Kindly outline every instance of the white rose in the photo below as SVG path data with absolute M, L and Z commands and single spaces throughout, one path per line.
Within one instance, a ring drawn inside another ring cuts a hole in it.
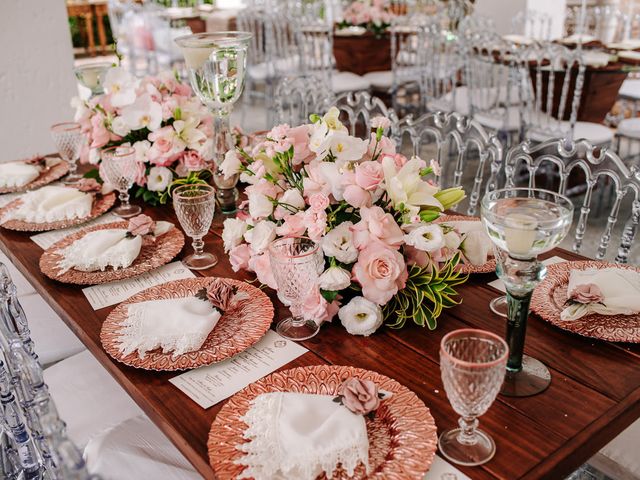
M 257 218 L 268 217 L 273 211 L 274 207 L 272 202 L 265 195 L 258 193 L 248 194 L 249 208 L 249 212 L 252 218 Z
M 359 296 L 353 298 L 348 304 L 340 308 L 338 315 L 347 332 L 353 335 L 361 335 L 368 336 L 376 331 L 383 324 L 383 314 L 381 308 L 376 304 L 363 297 Z
M 224 251 L 227 252 L 241 243 L 244 235 L 247 231 L 247 225 L 244 221 L 234 218 L 227 218 L 223 223 L 223 228 L 222 237 L 224 245 Z
M 240 155 L 234 150 L 229 150 L 225 155 L 223 162 L 220 165 L 220 170 L 223 172 L 225 179 L 228 179 L 239 173 L 242 162 Z
M 489 256 L 492 249 L 492 243 L 485 231 L 481 230 L 474 230 L 467 233 L 460 247 L 467 261 L 473 265 L 482 265 L 487 262 Z
M 414 229 L 409 233 L 404 236 L 406 244 L 410 245 L 421 251 L 432 252 L 440 249 L 445 246 L 445 239 L 441 228 L 437 225 L 426 225 L 426 224 Z
M 300 210 L 304 210 L 306 206 L 305 200 L 300 193 L 299 190 L 294 188 L 286 191 L 278 201 L 286 205 L 276 207 L 274 215 L 277 219 L 281 219 L 290 214 L 296 213 L 296 209 Z
M 150 191 L 162 191 L 166 190 L 169 186 L 173 178 L 173 174 L 169 168 L 163 167 L 152 167 L 149 172 L 147 180 L 147 189 Z
M 351 276 L 350 272 L 338 266 L 333 266 L 324 271 L 318 280 L 318 284 L 321 289 L 329 291 L 339 291 L 348 287 L 351 283 Z
M 265 251 L 269 245 L 276 237 L 276 223 L 265 220 L 256 224 L 254 228 L 247 231 L 244 235 L 245 240 L 249 243 L 252 253 L 255 254 Z
M 117 135 L 124 137 L 129 134 L 131 130 L 127 124 L 121 116 L 116 116 L 113 120 L 111 124 L 111 130 Z
M 353 236 L 351 230 L 352 222 L 343 222 L 324 236 L 321 240 L 321 244 L 324 254 L 329 257 L 333 257 L 340 262 L 347 264 L 355 262 L 358 257 L 358 252 L 353 242 Z

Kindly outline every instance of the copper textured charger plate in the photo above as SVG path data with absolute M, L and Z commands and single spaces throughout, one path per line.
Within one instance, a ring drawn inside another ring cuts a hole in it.
M 147 289 L 131 297 L 116 307 L 109 315 L 103 324 L 100 337 L 104 350 L 116 360 L 130 366 L 149 370 L 170 371 L 193 369 L 221 361 L 243 351 L 258 342 L 270 327 L 274 314 L 273 304 L 261 290 L 245 282 L 229 279 L 225 279 L 238 287 L 239 291 L 247 293 L 250 299 L 240 301 L 237 307 L 230 311 L 225 312 L 199 351 L 184 353 L 173 360 L 171 352 L 166 354 L 159 349 L 147 353 L 144 359 L 140 359 L 137 350 L 126 356 L 122 355 L 118 347 L 120 326 L 125 319 L 128 311 L 128 305 L 145 301 L 194 296 L 194 301 L 202 301 L 195 298 L 196 293 L 202 288 L 208 286 L 213 280 L 212 276 L 200 278 L 177 280 Z
M 65 283 L 84 285 L 94 285 L 123 279 L 139 275 L 164 265 L 169 262 L 181 251 L 185 241 L 184 236 L 180 230 L 174 227 L 163 235 L 157 238 L 155 242 L 143 245 L 137 258 L 129 267 L 115 270 L 110 267 L 103 271 L 85 272 L 73 269 L 61 274 L 58 264 L 62 257 L 59 251 L 93 231 L 122 228 L 127 229 L 128 221 L 121 221 L 87 228 L 64 238 L 47 249 L 40 258 L 40 270 L 49 278 Z
M 115 204 L 115 193 L 110 193 L 106 195 L 97 194 L 93 201 L 91 213 L 86 217 L 52 222 L 35 223 L 18 220 L 10 220 L 4 223 L 0 224 L 0 226 L 11 230 L 37 232 L 62 229 L 85 223 L 107 212 Z M 4 207 L 0 209 L 0 219 L 9 211 L 19 206 L 22 200 L 18 198 Z
M 59 179 L 69 172 L 69 164 L 61 159 L 59 163 L 43 170 L 38 177 L 25 185 L 18 187 L 8 187 L 0 188 L 0 194 L 25 192 L 29 190 L 33 190 L 42 187 Z
M 600 269 L 614 267 L 640 271 L 637 267 L 596 261 L 575 261 L 555 264 L 547 266 L 547 276 L 536 288 L 533 293 L 531 303 L 531 309 L 543 319 L 562 329 L 584 336 L 614 342 L 627 342 L 640 343 L 640 314 L 632 315 L 603 315 L 595 314 L 587 315 L 577 320 L 567 321 L 561 320 L 560 314 L 567 299 L 567 289 L 571 270 Z
M 210 463 L 218 478 L 222 480 L 237 478 L 245 467 L 234 462 L 244 455 L 237 447 L 247 441 L 242 437 L 247 426 L 241 419 L 249 409 L 250 402 L 260 394 L 279 391 L 303 393 L 337 395 L 341 385 L 346 378 L 353 377 L 372 380 L 381 389 L 394 394 L 383 402 L 377 411 L 374 420 L 367 419 L 367 431 L 370 443 L 369 460 L 372 471 L 368 476 L 362 463 L 357 469 L 353 478 L 383 479 L 388 480 L 421 479 L 431 466 L 437 447 L 436 424 L 427 407 L 414 393 L 394 380 L 375 372 L 348 366 L 318 365 L 320 366 L 301 367 L 274 373 L 250 385 L 230 398 L 217 415 L 209 432 L 208 449 Z M 332 479 L 348 479 L 346 472 L 339 468 L 333 474 Z
M 466 274 L 491 273 L 496 271 L 496 261 L 494 257 L 481 265 L 476 265 L 460 263 L 457 268 L 461 273 Z M 481 218 L 461 215 L 443 215 L 436 219 L 434 223 L 445 223 L 455 221 L 476 221 L 481 222 Z

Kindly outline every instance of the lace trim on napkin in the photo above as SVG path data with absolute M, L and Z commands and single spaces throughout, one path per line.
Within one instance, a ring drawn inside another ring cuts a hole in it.
M 280 434 L 278 426 L 283 398 L 283 392 L 262 394 L 252 401 L 252 406 L 241 419 L 249 426 L 244 433 L 244 438 L 251 441 L 236 447 L 248 454 L 235 462 L 247 466 L 239 478 L 253 478 L 257 480 L 268 480 L 275 477 L 284 479 L 313 480 L 324 471 L 330 477 L 340 463 L 350 478 L 354 473 L 356 468 L 361 462 L 365 465 L 368 473 L 370 468 L 368 461 L 368 443 L 355 444 L 348 447 L 334 446 L 318 451 L 309 450 L 285 451 L 279 442 Z

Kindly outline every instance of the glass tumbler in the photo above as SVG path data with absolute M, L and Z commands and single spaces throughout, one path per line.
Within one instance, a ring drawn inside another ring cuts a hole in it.
M 134 184 L 138 168 L 135 148 L 128 146 L 116 146 L 105 149 L 101 152 L 102 160 L 102 172 L 104 176 L 103 180 L 112 185 L 119 193 L 120 205 L 112 211 L 121 218 L 129 218 L 138 215 L 142 210 L 140 206 L 129 204 L 129 190 Z
M 77 172 L 77 162 L 80 156 L 80 153 L 86 138 L 79 123 L 71 122 L 57 123 L 50 127 L 51 136 L 62 159 L 69 164 L 69 173 L 63 183 L 70 184 L 77 182 L 81 177 Z

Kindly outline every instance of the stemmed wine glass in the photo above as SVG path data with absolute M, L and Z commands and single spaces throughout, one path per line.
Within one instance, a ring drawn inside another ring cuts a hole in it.
M 212 267 L 217 264 L 218 260 L 214 254 L 204 251 L 204 243 L 203 238 L 210 229 L 215 211 L 215 189 L 209 185 L 203 184 L 193 184 L 189 185 L 183 185 L 175 189 L 172 194 L 174 210 L 183 229 L 188 236 L 192 238 L 194 253 L 185 258 L 183 262 L 187 267 L 193 270 L 202 270 Z
M 103 180 L 112 185 L 119 193 L 120 205 L 112 211 L 121 218 L 129 218 L 139 214 L 142 210 L 140 206 L 129 204 L 129 190 L 134 184 L 138 168 L 135 148 L 128 146 L 116 146 L 102 150 L 101 154 L 102 158 L 102 167 L 101 171 L 105 177 Z
M 523 354 L 529 306 L 533 289 L 546 276 L 546 266 L 537 260 L 538 255 L 554 248 L 562 242 L 570 228 L 573 215 L 573 205 L 568 198 L 558 193 L 534 188 L 511 188 L 488 192 L 482 200 L 481 217 L 489 237 L 493 242 L 497 262 L 496 273 L 506 286 L 508 309 L 506 339 L 510 350 L 507 366 L 507 373 L 501 393 L 508 396 L 527 396 L 539 393 L 547 388 L 550 383 L 550 373 L 542 362 Z
M 104 93 L 104 89 L 103 84 L 106 73 L 109 68 L 113 67 L 113 63 L 109 62 L 98 62 L 78 66 L 74 70 L 75 75 L 81 85 L 87 88 L 91 91 L 91 98 Z
M 214 128 L 213 151 L 214 170 L 213 174 L 214 182 L 217 187 L 217 198 L 223 214 L 231 214 L 236 212 L 237 191 L 235 187 L 238 180 L 238 174 L 226 179 L 219 168 L 223 161 L 226 153 L 233 145 L 229 122 L 229 117 L 234 104 L 240 96 L 244 87 L 248 48 L 251 34 L 247 32 L 231 31 L 197 34 L 180 37 L 175 40 L 183 53 L 192 88 L 202 103 L 208 107 L 214 117 Z
M 69 164 L 69 173 L 63 183 L 70 184 L 77 182 L 81 177 L 77 172 L 77 162 L 80 156 L 80 152 L 86 139 L 79 123 L 71 122 L 57 123 L 50 127 L 52 137 L 61 158 Z
M 280 321 L 276 327 L 276 331 L 285 338 L 296 341 L 308 339 L 316 335 L 319 330 L 318 324 L 312 320 L 305 320 L 300 314 L 300 307 L 306 297 L 317 285 L 319 274 L 320 251 L 317 243 L 306 237 L 293 237 L 281 238 L 273 241 L 269 247 L 269 252 L 271 268 L 278 287 L 278 295 L 284 302 L 289 304 L 292 316 Z
M 440 362 L 442 379 L 447 396 L 455 412 L 461 416 L 458 422 L 459 428 L 450 429 L 441 434 L 438 442 L 441 453 L 449 460 L 457 464 L 469 466 L 480 465 L 487 462 L 494 456 L 496 449 L 494 441 L 487 433 L 477 428 L 479 422 L 477 418 L 485 413 L 496 398 L 504 379 L 508 353 L 508 347 L 505 341 L 496 335 L 482 330 L 460 329 L 449 333 L 442 338 L 440 349 Z

